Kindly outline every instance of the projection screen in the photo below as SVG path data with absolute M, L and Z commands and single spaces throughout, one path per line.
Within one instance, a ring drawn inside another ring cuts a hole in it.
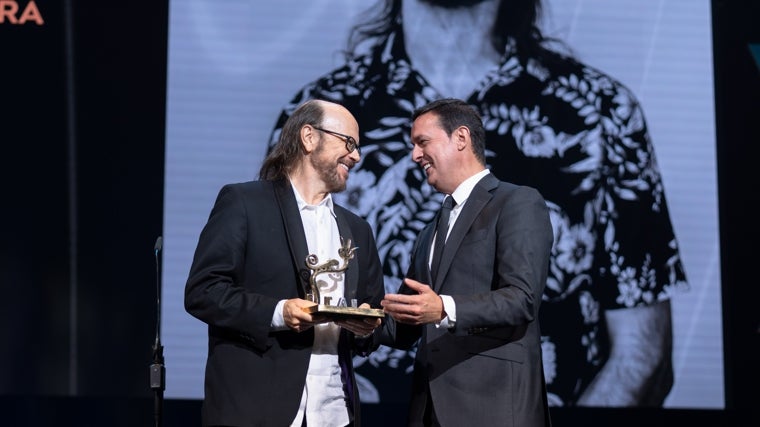
M 172 399 L 202 399 L 207 338 L 205 325 L 185 312 L 183 305 L 184 287 L 197 239 L 222 184 L 254 179 L 267 149 L 267 144 L 281 109 L 301 86 L 341 64 L 348 29 L 369 3 L 352 0 L 272 1 L 234 0 L 211 2 L 196 0 L 170 1 L 167 97 L 165 192 L 163 234 L 164 248 L 162 329 L 167 370 L 165 397 Z M 719 234 L 710 1 L 622 0 L 552 0 L 545 3 L 544 31 L 567 42 L 581 60 L 616 77 L 636 94 L 645 111 L 690 289 L 672 297 L 673 311 L 675 384 L 664 405 L 671 408 L 724 408 L 724 394 Z

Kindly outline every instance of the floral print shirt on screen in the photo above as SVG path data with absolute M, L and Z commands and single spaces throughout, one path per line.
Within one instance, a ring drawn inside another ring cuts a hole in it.
M 607 357 L 603 312 L 607 310 L 647 305 L 669 298 L 676 289 L 688 288 L 667 206 L 661 177 L 641 107 L 631 92 L 618 81 L 591 67 L 570 59 L 543 65 L 534 60 L 520 61 L 508 45 L 500 66 L 478 83 L 467 101 L 478 109 L 485 123 L 488 167 L 501 180 L 539 189 L 549 205 L 554 236 L 549 275 L 540 314 L 544 368 L 550 400 L 552 406 L 572 405 Z M 412 110 L 442 96 L 410 64 L 398 33 L 393 33 L 381 45 L 303 87 L 283 110 L 269 144 L 276 143 L 282 124 L 297 105 L 310 98 L 328 99 L 342 104 L 357 117 L 361 133 L 362 161 L 350 174 L 347 191 L 334 195 L 335 201 L 367 219 L 373 227 L 384 268 L 386 291 L 396 292 L 409 265 L 414 239 L 440 206 L 442 196 L 427 184 L 424 172 L 411 160 L 409 139 Z M 398 351 L 384 349 L 356 370 L 382 395 L 381 383 L 373 380 L 370 369 L 411 369 Z

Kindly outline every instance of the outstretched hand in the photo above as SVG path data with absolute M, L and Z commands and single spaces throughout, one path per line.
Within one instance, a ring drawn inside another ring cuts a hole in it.
M 381 323 L 381 318 L 367 317 L 356 318 L 350 317 L 348 318 L 335 320 L 335 323 L 341 327 L 353 332 L 357 337 L 364 338 L 368 337 Z M 364 303 L 359 306 L 359 308 L 371 308 L 369 304 Z
M 407 288 L 412 291 L 411 294 L 386 294 L 384 298 L 381 302 L 384 312 L 392 317 L 399 322 L 414 325 L 419 325 L 441 321 L 446 316 L 440 296 L 427 285 L 406 277 L 403 281 Z

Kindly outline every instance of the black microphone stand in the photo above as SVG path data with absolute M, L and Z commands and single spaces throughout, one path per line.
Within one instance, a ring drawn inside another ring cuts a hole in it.
M 162 249 L 162 237 L 158 236 L 154 248 L 156 265 L 157 283 L 157 311 L 156 332 L 155 341 L 153 347 L 153 362 L 150 366 L 150 386 L 154 393 L 154 407 L 155 427 L 161 427 L 162 421 L 163 393 L 165 389 L 165 372 L 163 350 L 160 340 L 161 290 L 161 273 L 159 257 Z

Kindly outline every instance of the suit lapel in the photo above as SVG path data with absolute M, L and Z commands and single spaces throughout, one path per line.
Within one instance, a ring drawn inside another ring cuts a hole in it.
M 350 414 L 358 418 L 358 414 L 354 414 L 358 407 L 358 402 L 355 391 L 356 387 L 354 376 L 352 370 L 352 360 L 347 329 L 341 328 L 338 345 L 339 363 L 341 370 L 341 377 L 345 385 L 347 395 L 350 403 L 348 406 Z M 357 248 L 355 255 L 348 261 L 348 267 L 344 272 L 344 296 L 345 300 L 349 306 L 352 299 L 357 298 L 358 286 L 358 252 L 362 248 Z M 334 204 L 334 209 L 337 225 L 341 239 L 341 243 L 346 242 L 350 239 L 352 248 L 356 246 L 350 227 L 346 218 L 344 210 Z
M 347 269 L 344 273 L 344 297 L 347 303 L 350 304 L 352 298 L 357 298 L 358 276 L 358 253 L 363 249 L 358 247 L 353 258 L 349 260 L 349 265 Z M 341 244 L 350 238 L 352 247 L 356 246 L 353 236 L 344 212 L 339 206 L 334 205 L 334 209 L 336 216 L 337 225 L 342 240 Z
M 308 246 L 303 225 L 291 184 L 287 180 L 274 181 L 273 184 L 275 197 L 280 210 L 292 259 L 299 276 L 301 285 L 298 290 L 299 296 L 305 298 L 305 289 L 309 287 L 309 282 L 310 272 L 306 266 L 306 258 L 308 255 Z
M 438 292 L 449 269 L 456 253 L 464 238 L 474 221 L 486 205 L 492 198 L 491 191 L 498 186 L 498 181 L 492 174 L 488 174 L 479 181 L 474 187 L 448 236 L 441 258 L 441 262 L 436 282 L 433 289 Z
M 410 270 L 407 276 L 410 277 L 415 277 L 424 283 L 431 283 L 432 279 L 432 273 L 430 270 L 430 263 L 433 247 L 433 240 L 435 236 L 435 232 L 436 226 L 440 212 L 435 217 L 433 221 L 420 232 L 420 236 L 422 247 L 418 249 L 423 252 L 423 257 L 417 257 L 416 256 L 411 268 L 415 270 Z
M 306 258 L 309 254 L 303 225 L 291 184 L 287 180 L 273 182 L 275 196 L 280 210 L 293 262 L 298 272 L 301 283 L 299 294 L 302 298 L 305 297 L 305 290 L 309 285 L 309 280 L 311 272 L 306 266 Z M 358 254 L 349 261 L 349 267 L 345 272 L 344 297 L 349 304 L 352 298 L 357 298 L 358 284 Z M 355 244 L 352 233 L 343 210 L 335 206 L 336 219 L 340 236 L 344 239 L 351 239 L 353 247 Z

